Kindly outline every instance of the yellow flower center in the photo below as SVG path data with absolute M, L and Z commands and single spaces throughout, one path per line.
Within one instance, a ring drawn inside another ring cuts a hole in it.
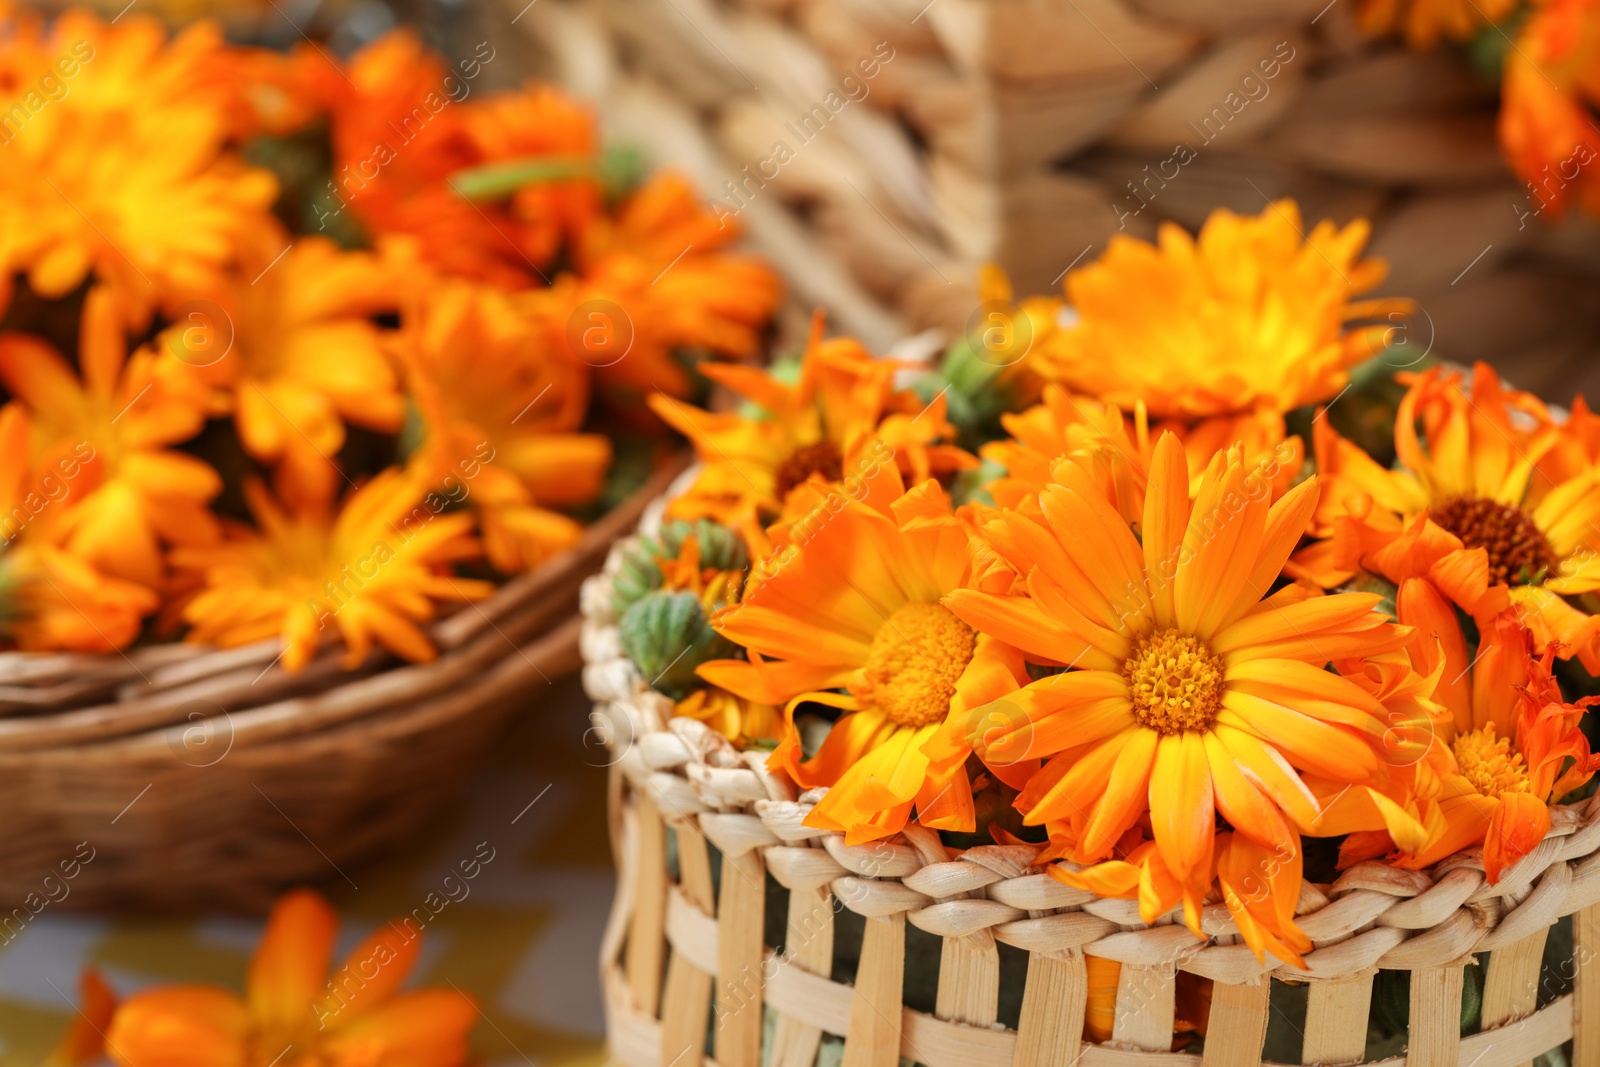
M 1453 749 L 1460 772 L 1482 796 L 1495 798 L 1506 792 L 1524 792 L 1528 790 L 1529 778 L 1520 753 L 1512 751 L 1510 737 L 1497 739 L 1494 725 L 1490 723 L 1483 728 L 1459 735 L 1454 742 Z
M 781 502 L 791 490 L 803 483 L 814 473 L 821 474 L 826 481 L 839 481 L 843 476 L 843 457 L 839 448 L 834 442 L 825 439 L 815 443 L 798 447 L 779 467 L 776 474 L 776 496 Z
M 973 657 L 976 640 L 975 631 L 938 603 L 912 602 L 893 612 L 877 630 L 863 670 L 865 682 L 857 689 L 856 696 L 900 725 L 916 727 L 944 720 L 956 691 L 956 684 Z
M 1429 513 L 1434 522 L 1460 539 L 1466 547 L 1486 549 L 1491 582 L 1507 584 L 1526 584 L 1549 572 L 1559 562 L 1546 537 L 1527 513 L 1516 507 L 1482 498 L 1460 497 L 1432 507 Z
M 1207 730 L 1213 723 L 1222 703 L 1224 666 L 1221 658 L 1200 639 L 1168 627 L 1138 638 L 1123 665 L 1123 674 L 1129 684 L 1134 719 L 1142 725 L 1165 735 Z

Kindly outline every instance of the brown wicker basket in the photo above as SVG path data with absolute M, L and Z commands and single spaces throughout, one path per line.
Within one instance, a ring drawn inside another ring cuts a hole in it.
M 812 1067 L 823 1033 L 843 1036 L 843 1067 L 894 1067 L 903 1058 L 932 1067 L 1161 1067 L 1263 1064 L 1271 977 L 1309 985 L 1302 1064 L 1364 1063 L 1373 980 L 1379 968 L 1411 972 L 1409 1052 L 1375 1062 L 1394 1067 L 1512 1067 L 1574 1040 L 1573 1065 L 1600 1065 L 1600 972 L 1588 965 L 1600 950 L 1600 801 L 1552 811 L 1554 827 L 1543 844 L 1489 887 L 1479 849 L 1462 852 L 1422 874 L 1362 863 L 1330 886 L 1305 886 L 1296 921 L 1315 944 L 1306 970 L 1256 961 L 1221 905 L 1206 910 L 1206 942 L 1176 924 L 1143 925 L 1134 901 L 1101 899 L 1065 885 L 1034 864 L 1033 845 L 948 850 L 934 833 L 914 827 L 897 839 L 849 848 L 841 836 L 802 825 L 817 793 L 801 794 L 765 770 L 765 753 L 739 752 L 699 721 L 672 717 L 672 702 L 650 689 L 623 654 L 604 574 L 583 592 L 585 682 L 614 746 L 610 826 L 621 882 L 600 957 L 611 1053 L 621 1067 L 692 1067 L 703 1058 L 722 1067 Z M 1215 983 L 1204 1055 L 1172 1051 L 1177 972 L 1210 977 Z M 904 1004 L 907 923 L 941 939 L 936 1008 L 930 1015 Z M 1113 1034 L 1105 1045 L 1084 1042 L 1088 955 L 1120 962 Z M 1553 922 L 1573 914 L 1572 992 L 1537 1008 L 1544 945 Z M 1026 978 L 1017 1029 L 998 1024 L 999 943 L 1027 952 Z M 836 920 L 844 909 L 866 918 L 854 985 L 831 980 Z M 1483 989 L 1482 1032 L 1462 1038 L 1460 1024 L 1464 967 L 1490 951 Z M 781 957 L 766 945 L 768 876 L 789 891 Z
M 489 598 L 439 619 L 430 630 L 440 655 L 431 663 L 403 664 L 377 653 L 353 672 L 338 665 L 342 650 L 330 648 L 297 675 L 282 670 L 276 640 L 225 651 L 186 645 L 149 646 L 118 656 L 0 653 L 0 899 L 24 916 L 59 898 L 59 906 L 177 910 L 197 907 L 263 909 L 284 885 L 349 880 L 355 864 L 406 838 L 449 802 L 516 712 L 534 706 L 549 679 L 576 667 L 579 624 L 574 615 L 579 584 L 598 568 L 606 550 L 683 466 L 679 459 L 588 530 L 574 548 L 504 585 Z

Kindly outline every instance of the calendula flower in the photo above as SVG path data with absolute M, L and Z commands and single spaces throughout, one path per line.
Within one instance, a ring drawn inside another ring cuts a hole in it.
M 1550 672 L 1554 651 L 1537 654 L 1535 635 L 1508 611 L 1482 627 L 1479 650 L 1472 659 L 1454 610 L 1424 582 L 1413 578 L 1402 591 L 1402 615 L 1437 638 L 1445 677 L 1455 680 L 1439 694 L 1450 714 L 1439 722 L 1437 745 L 1449 757 L 1426 806 L 1422 840 L 1410 843 L 1377 832 L 1347 842 L 1340 859 L 1347 864 L 1395 850 L 1394 862 L 1405 869 L 1423 869 L 1463 849 L 1481 844 L 1487 878 L 1494 885 L 1505 870 L 1537 846 L 1551 828 L 1549 805 L 1587 782 L 1600 765 L 1578 723 L 1595 697 L 1568 704 Z
M 159 339 L 167 354 L 165 373 L 211 390 L 212 411 L 232 411 L 240 440 L 251 457 L 276 467 L 279 495 L 296 500 L 325 500 L 340 476 L 333 459 L 345 442 L 345 422 L 387 433 L 399 431 L 406 411 L 397 378 L 372 315 L 398 308 L 395 276 L 371 253 L 342 251 L 325 237 L 290 238 L 274 227 L 251 239 L 239 273 L 216 293 L 213 305 L 177 322 Z
M 1211 850 L 1213 873 L 1209 874 L 1240 933 L 1259 960 L 1269 952 L 1287 962 L 1304 968 L 1303 954 L 1312 948 L 1310 940 L 1293 920 L 1302 884 L 1303 858 L 1298 838 L 1287 838 L 1268 846 L 1231 830 L 1217 834 Z M 1130 829 L 1115 851 L 1126 858 L 1109 859 L 1078 871 L 1066 865 L 1052 865 L 1048 872 L 1064 883 L 1091 891 L 1103 898 L 1138 900 L 1141 920 L 1152 924 L 1181 904 L 1185 907 L 1190 926 L 1199 930 L 1198 903 L 1167 866 L 1155 841 L 1149 837 L 1146 826 Z
M 118 290 L 126 323 L 142 328 L 157 303 L 173 304 L 216 281 L 243 235 L 267 224 L 278 186 L 269 172 L 249 167 L 226 148 L 230 117 L 228 94 L 211 91 L 229 53 L 216 24 L 195 23 L 169 41 L 159 21 L 134 12 L 110 25 L 83 11 L 67 11 L 43 29 L 36 18 L 20 17 L 0 49 L 16 90 L 27 94 L 2 132 L 8 162 L 0 173 L 0 231 L 9 234 L 0 248 L 11 270 L 26 270 L 31 288 L 45 297 L 63 297 L 90 276 Z M 62 89 L 54 100 L 41 94 L 40 84 Z
M 778 706 L 750 701 L 717 687 L 710 686 L 697 690 L 675 704 L 674 714 L 695 719 L 705 723 L 731 741 L 744 744 L 757 740 L 778 738 L 784 729 L 784 718 Z
M 204 410 L 193 398 L 165 385 L 156 373 L 157 356 L 147 351 L 127 356 L 121 304 L 109 289 L 97 287 L 86 297 L 80 336 L 80 380 L 63 357 L 44 341 L 22 334 L 0 335 L 0 377 L 27 409 L 31 426 L 30 454 L 37 470 L 63 472 L 66 491 L 61 504 L 48 514 L 51 541 L 101 572 L 154 588 L 164 577 L 162 545 L 199 546 L 215 540 L 218 525 L 206 506 L 222 487 L 220 477 L 201 460 L 168 448 L 195 435 L 204 423 Z
M 51 544 L 51 532 L 71 491 L 69 474 L 78 474 L 78 459 L 65 456 L 60 467 L 39 472 L 30 462 L 30 425 L 25 411 L 15 403 L 0 409 L 0 531 L 6 536 L 0 561 L 0 630 L 21 649 L 35 651 L 113 652 L 137 638 L 144 618 L 158 608 L 158 594 L 139 584 L 109 577 Z
M 1442 38 L 1457 42 L 1468 42 L 1485 29 L 1503 21 L 1516 6 L 1516 0 L 1359 0 L 1355 12 L 1355 22 L 1362 32 L 1371 37 L 1403 36 L 1408 46 L 1417 51 L 1431 50 Z
M 585 369 L 566 358 L 535 322 L 519 312 L 502 293 L 463 282 L 443 283 L 408 307 L 396 350 L 422 421 L 424 439 L 411 463 L 419 478 L 457 494 L 479 516 L 486 554 L 496 568 L 508 574 L 529 568 L 578 541 L 583 527 L 556 508 L 588 503 L 600 493 L 611 458 L 610 442 L 600 435 L 576 433 L 586 409 Z
M 874 358 L 853 338 L 822 339 L 820 317 L 815 320 L 796 380 L 792 383 L 766 371 L 734 365 L 707 365 L 703 373 L 749 400 L 760 409 L 754 413 L 709 413 L 660 394 L 650 397 L 650 407 L 694 444 L 703 465 L 692 487 L 669 503 L 668 516 L 685 519 L 710 518 L 741 531 L 759 558 L 769 543 L 763 527 L 778 517 L 794 518 L 798 512 L 785 506 L 792 492 L 814 476 L 829 484 L 860 479 L 885 463 L 897 466 L 913 482 L 975 466 L 978 460 L 950 443 L 955 429 L 947 422 L 942 397 L 926 405 L 892 386 L 898 364 Z
M 982 457 L 1004 467 L 1006 473 L 985 486 L 997 506 L 1037 512 L 1038 493 L 1054 481 L 1054 467 L 1064 459 L 1077 464 L 1097 482 L 1127 521 L 1134 524 L 1141 517 L 1153 443 L 1163 431 L 1174 434 L 1184 446 L 1192 489 L 1198 489 L 1198 480 L 1216 453 L 1237 442 L 1257 476 L 1269 483 L 1275 496 L 1287 491 L 1301 467 L 1303 450 L 1298 437 L 1283 438 L 1281 419 L 1276 420 L 1277 433 L 1262 420 L 1246 420 L 1260 432 L 1238 441 L 1225 441 L 1216 435 L 1225 428 L 1237 429 L 1241 423 L 1207 419 L 1191 427 L 1173 421 L 1153 431 L 1142 404 L 1128 418 L 1115 406 L 1072 394 L 1053 383 L 1044 388 L 1041 403 L 1019 413 L 1001 415 L 1001 423 L 1011 438 L 988 443 L 979 450 Z
M 1409 301 L 1353 299 L 1381 283 L 1387 269 L 1380 260 L 1359 258 L 1370 228 L 1363 219 L 1341 228 L 1323 220 L 1303 239 L 1298 206 L 1287 199 L 1269 205 L 1258 217 L 1241 217 L 1223 209 L 1212 213 L 1196 239 L 1170 222 L 1161 226 L 1157 245 L 1118 235 L 1098 261 L 1070 272 L 1064 285 L 1078 321 L 1054 333 L 1031 358 L 1039 374 L 1128 411 L 1142 404 L 1152 420 L 1221 418 L 1245 423 L 1335 396 L 1348 382 L 1348 369 L 1384 347 L 1388 327 L 1347 327 L 1347 323 L 1409 310 Z M 1250 436 L 1232 429 L 1217 439 L 1220 446 Z
M 1590 670 L 1600 670 L 1600 621 L 1569 599 L 1600 589 L 1600 527 L 1600 483 L 1591 464 L 1558 482 L 1538 464 L 1561 438 L 1543 405 L 1531 395 L 1504 389 L 1490 366 L 1479 363 L 1468 390 L 1460 374 L 1434 368 L 1413 379 L 1396 415 L 1395 438 L 1400 470 L 1385 469 L 1318 419 L 1314 439 L 1319 471 L 1327 484 L 1315 525 L 1326 540 L 1299 553 L 1291 570 L 1331 589 L 1364 569 L 1398 582 L 1424 576 L 1460 607 L 1485 620 L 1510 604 L 1516 606 L 1542 645 L 1561 642 L 1564 655 L 1579 655 Z
M 1087 476 L 1071 463 L 1057 467 L 1063 480 L 1041 494 L 1039 519 L 1008 510 L 981 527 L 982 541 L 1026 580 L 1010 594 L 959 587 L 941 601 L 964 623 L 1021 649 L 1031 664 L 1066 669 L 1033 682 L 994 709 L 978 708 L 966 730 L 979 757 L 1023 788 L 1016 804 L 1028 823 L 1064 823 L 1077 862 L 1094 863 L 1111 856 L 1121 836 L 1147 811 L 1163 862 L 1183 887 L 1192 922 L 1210 883 L 1216 814 L 1242 833 L 1268 846 L 1316 827 L 1319 807 L 1297 772 L 1304 769 L 1354 783 L 1380 777 L 1381 705 L 1362 689 L 1325 669 L 1331 657 L 1358 658 L 1396 648 L 1403 634 L 1375 611 L 1376 595 L 1311 596 L 1296 586 L 1266 596 L 1310 519 L 1318 495 L 1315 480 L 1304 482 L 1273 503 L 1263 485 L 1251 492 L 1237 449 L 1215 459 L 1191 505 L 1182 446 L 1165 435 L 1155 448 L 1139 538 Z M 1051 757 L 1038 773 L 1026 774 L 1028 760 Z
M 783 733 L 769 762 L 805 787 L 831 787 L 805 820 L 810 825 L 844 832 L 850 844 L 886 837 L 904 829 L 914 810 L 920 825 L 969 831 L 975 826 L 972 790 L 965 764 L 971 748 L 955 746 L 935 760 L 923 750 L 947 718 L 1010 693 L 1027 680 L 1019 657 L 999 641 L 978 634 L 938 602 L 967 579 L 967 528 L 952 515 L 940 487 L 930 480 L 903 494 L 899 471 L 886 464 L 873 473 L 862 501 L 851 500 L 792 546 L 776 571 L 742 601 L 712 616 L 716 631 L 748 649 L 749 661 L 718 660 L 700 666 L 700 677 L 749 701 L 785 705 Z M 805 759 L 793 714 L 806 701 L 844 710 L 816 754 Z
M 575 291 L 579 302 L 600 301 L 615 305 L 626 317 L 632 343 L 625 358 L 614 359 L 614 352 L 585 350 L 583 330 L 568 331 L 579 356 L 598 368 L 601 377 L 620 398 L 630 399 L 658 392 L 681 398 L 689 392 L 690 379 L 683 365 L 671 357 L 674 350 L 691 349 L 742 360 L 760 351 L 761 331 L 781 299 L 781 286 L 773 269 L 761 259 L 724 252 L 742 233 L 736 222 L 718 219 L 696 195 L 688 182 L 673 173 L 660 173 L 627 198 L 611 217 L 599 217 L 584 231 L 576 251 L 581 284 Z
M 324 638 L 336 629 L 346 643 L 345 666 L 359 666 L 375 643 L 410 661 L 431 661 L 437 652 L 417 624 L 433 618 L 435 603 L 476 599 L 493 591 L 491 583 L 453 577 L 451 564 L 478 556 L 470 513 L 445 511 L 451 502 L 404 471 L 389 468 L 349 495 L 335 514 L 331 502 L 287 512 L 257 483 L 248 483 L 245 491 L 259 530 L 235 529 L 228 539 L 210 548 L 175 550 L 173 564 L 200 577 L 201 588 L 182 610 L 182 618 L 191 625 L 188 640 L 230 647 L 278 636 L 283 640 L 283 667 L 295 672 L 312 660 Z
M 324 899 L 307 890 L 296 890 L 276 902 L 249 970 L 244 998 L 212 985 L 174 985 L 137 992 L 118 1008 L 106 1036 L 106 1049 L 119 1067 L 171 1067 L 173 1063 L 265 1067 L 457 1067 L 468 1060 L 468 1033 L 478 1017 L 473 999 L 453 989 L 433 988 L 401 993 L 400 986 L 415 966 L 422 943 L 422 932 L 398 922 L 385 925 L 359 943 L 340 967 L 329 973 L 338 919 Z
M 549 281 L 543 273 L 563 245 L 600 209 L 600 191 L 589 166 L 597 142 L 590 110 L 553 89 L 533 87 L 517 92 L 478 96 L 482 69 L 496 54 L 486 43 L 452 69 L 425 48 L 414 32 L 397 29 L 357 52 L 343 72 L 323 64 L 322 94 L 328 105 L 335 162 L 327 201 L 319 213 L 325 226 L 348 209 L 379 242 L 404 237 L 423 263 L 447 273 L 514 290 Z M 575 165 L 572 172 L 489 197 L 454 182 L 475 167 L 545 156 Z
M 1595 108 L 1600 105 L 1600 80 L 1595 73 L 1600 57 L 1600 5 L 1591 0 L 1553 0 L 1535 5 L 1505 58 L 1498 132 L 1501 147 L 1513 171 L 1529 186 L 1529 203 L 1524 215 L 1548 213 L 1556 218 L 1576 196 L 1590 213 L 1600 209 L 1600 182 L 1595 181 L 1593 164 L 1600 156 L 1600 127 L 1595 120 Z
M 76 1016 L 61 1042 L 44 1062 L 44 1067 L 75 1067 L 100 1061 L 104 1058 L 104 1033 L 111 1024 L 117 1004 L 115 995 L 98 971 L 91 967 L 82 972 L 79 985 L 80 990 Z
M 1382 781 L 1358 784 L 1306 774 L 1301 775 L 1322 807 L 1315 834 L 1324 837 L 1344 836 L 1341 856 L 1369 855 L 1371 842 L 1383 842 L 1378 851 L 1420 849 L 1427 839 L 1427 825 L 1434 819 L 1441 780 L 1454 768 L 1446 749 L 1436 742 L 1452 711 L 1435 697 L 1441 686 L 1448 690 L 1463 684 L 1459 670 L 1447 677 L 1435 612 L 1417 608 L 1439 600 L 1437 592 L 1422 579 L 1407 579 L 1397 595 L 1399 620 L 1414 631 L 1404 649 L 1335 664 L 1341 676 L 1363 689 L 1382 705 L 1385 727 L 1382 749 L 1387 773 Z
M 1216 847 L 1217 875 L 1223 901 L 1246 943 L 1260 960 L 1268 953 L 1299 967 L 1305 967 L 1304 954 L 1312 949 L 1312 941 L 1294 921 L 1303 880 L 1303 856 L 1299 841 L 1290 837 L 1268 846 L 1238 831 L 1218 835 Z

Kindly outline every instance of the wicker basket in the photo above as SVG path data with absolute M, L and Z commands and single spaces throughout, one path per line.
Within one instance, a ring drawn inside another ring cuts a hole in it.
M 297 675 L 282 670 L 277 641 L 221 651 L 186 645 L 155 645 L 115 656 L 0 653 L 0 898 L 18 910 L 0 917 L 24 922 L 34 899 L 71 907 L 262 909 L 286 884 L 348 880 L 353 865 L 405 839 L 449 802 L 516 712 L 536 703 L 549 678 L 576 668 L 579 624 L 574 614 L 579 583 L 597 569 L 609 544 L 637 521 L 642 509 L 683 467 L 680 459 L 589 529 L 576 547 L 431 626 L 439 656 L 430 663 L 406 665 L 376 653 L 354 672 L 340 667 L 341 650 L 329 648 Z
M 1512 1067 L 1574 1040 L 1573 1065 L 1600 1065 L 1600 972 L 1587 965 L 1600 951 L 1600 804 L 1555 809 L 1549 838 L 1489 887 L 1479 850 L 1464 851 L 1423 874 L 1363 863 L 1329 885 L 1305 885 L 1297 922 L 1315 944 L 1304 970 L 1255 960 L 1220 905 L 1207 910 L 1203 943 L 1181 925 L 1140 923 L 1136 901 L 1102 899 L 1065 885 L 1034 864 L 1034 846 L 946 848 L 936 834 L 914 827 L 900 838 L 858 847 L 802 823 L 815 797 L 766 772 L 764 753 L 740 753 L 697 720 L 671 717 L 671 701 L 650 689 L 622 653 L 605 574 L 584 587 L 584 680 L 615 751 L 610 826 L 621 882 L 600 957 L 612 1057 L 623 1067 L 691 1067 L 704 1056 L 722 1067 L 812 1067 L 823 1033 L 843 1036 L 843 1067 L 894 1067 L 903 1058 L 932 1067 L 1111 1067 L 1262 1064 L 1271 977 L 1309 985 L 1302 1064 L 1363 1063 L 1374 978 L 1379 969 L 1411 971 L 1409 1052 L 1380 1062 L 1391 1067 Z M 1204 1055 L 1171 1052 L 1178 971 L 1209 977 L 1215 983 Z M 907 923 L 941 939 L 936 1008 L 930 1015 L 904 1004 Z M 1106 1044 L 1084 1043 L 1087 955 L 1121 962 L 1113 1035 Z M 1558 917 L 1574 915 L 1573 991 L 1536 1010 L 1546 936 Z M 1028 953 L 1018 1029 L 998 1024 L 999 943 Z M 835 921 L 846 910 L 866 919 L 853 986 L 831 980 Z M 1459 1027 L 1465 966 L 1490 951 L 1483 988 L 1482 1031 L 1464 1038 Z M 768 877 L 789 891 L 782 927 L 767 924 Z M 783 929 L 781 957 L 768 947 L 769 929 Z
M 1495 142 L 1496 91 L 1447 48 L 1415 55 L 1393 41 L 1366 41 L 1352 24 L 1356 5 L 1315 0 L 545 0 L 505 0 L 485 18 L 509 18 L 548 58 L 548 73 L 601 103 L 609 133 L 647 144 L 656 159 L 693 175 L 704 193 L 744 223 L 756 248 L 777 263 L 800 300 L 828 307 L 831 322 L 877 349 L 926 326 L 960 330 L 974 311 L 978 264 L 998 261 L 1023 294 L 1057 290 L 1068 267 L 1094 258 L 1118 232 L 1148 237 L 1163 219 L 1195 230 L 1217 206 L 1255 214 L 1272 198 L 1295 197 L 1307 220 L 1370 218 L 1373 253 L 1390 261 L 1388 291 L 1417 299 L 1425 311 L 1410 328 L 1418 351 L 1434 339 L 1457 359 L 1492 361 L 1526 388 L 1561 400 L 1596 383 L 1593 359 L 1600 323 L 1583 299 L 1600 269 L 1594 223 L 1570 217 L 1557 227 L 1534 215 L 1541 202 L 1508 172 Z

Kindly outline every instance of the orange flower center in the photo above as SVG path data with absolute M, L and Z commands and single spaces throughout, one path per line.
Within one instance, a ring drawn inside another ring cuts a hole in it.
M 976 641 L 975 631 L 938 603 L 912 602 L 893 612 L 876 631 L 863 671 L 864 679 L 855 696 L 899 725 L 919 727 L 945 719 L 958 682 L 973 657 Z
M 1165 735 L 1207 730 L 1213 723 L 1222 703 L 1224 665 L 1220 657 L 1202 640 L 1169 627 L 1138 638 L 1122 669 L 1129 686 L 1134 719 L 1141 725 Z
M 784 499 L 791 490 L 803 483 L 814 473 L 821 474 L 826 481 L 839 481 L 843 475 L 843 456 L 837 445 L 828 439 L 811 444 L 799 446 L 779 467 L 776 476 L 776 495 L 779 500 Z
M 1429 510 L 1434 522 L 1460 539 L 1466 547 L 1486 549 L 1491 582 L 1507 584 L 1530 584 L 1555 567 L 1558 560 L 1547 539 L 1529 515 L 1519 508 L 1487 499 L 1463 497 L 1448 501 Z
M 1454 742 L 1453 749 L 1460 772 L 1480 795 L 1493 798 L 1507 792 L 1526 792 L 1529 785 L 1529 778 L 1520 753 L 1511 750 L 1511 738 L 1497 738 L 1494 725 L 1490 723 L 1480 729 L 1459 735 Z

